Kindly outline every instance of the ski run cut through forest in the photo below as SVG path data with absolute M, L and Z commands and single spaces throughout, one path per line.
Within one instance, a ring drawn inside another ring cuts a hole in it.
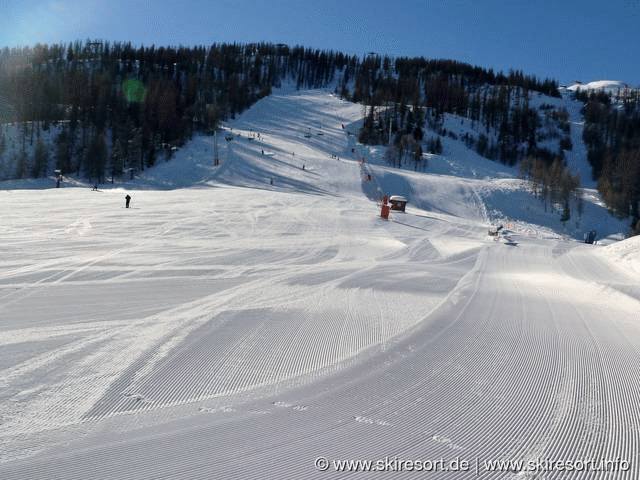
M 333 89 L 299 89 L 284 85 L 223 125 L 216 135 L 196 135 L 172 156 L 137 174 L 97 186 L 66 176 L 57 189 L 55 177 L 4 181 L 0 193 L 3 226 L 0 240 L 0 479 L 340 479 L 344 478 L 533 479 L 640 479 L 640 237 L 624 238 L 630 223 L 611 216 L 592 183 L 581 136 L 582 113 L 568 98 L 540 98 L 539 102 L 566 103 L 573 144 L 566 165 L 582 179 L 580 212 L 562 220 L 562 208 L 539 199 L 517 168 L 485 159 L 459 141 L 468 126 L 453 114 L 442 115 L 443 126 L 457 135 L 443 137 L 440 153 L 425 153 L 421 167 L 391 168 L 383 148 L 357 142 L 369 110 L 340 98 Z M 382 196 L 401 195 L 408 201 L 405 212 L 392 209 L 387 220 L 380 216 Z M 591 231 L 597 232 L 594 245 L 583 242 Z

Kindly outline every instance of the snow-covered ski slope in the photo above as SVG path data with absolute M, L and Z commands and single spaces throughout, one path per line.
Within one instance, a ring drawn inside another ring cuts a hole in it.
M 363 109 L 323 91 L 278 91 L 226 126 L 228 135 L 219 135 L 221 166 L 213 166 L 213 137 L 197 137 L 170 162 L 149 170 L 131 183 L 97 191 L 81 188 L 0 191 L 3 228 L 0 232 L 0 465 L 1 479 L 215 479 L 410 478 L 638 478 L 640 474 L 640 271 L 640 245 L 633 238 L 604 247 L 580 244 L 531 198 L 509 170 L 444 143 L 447 156 L 430 158 L 431 174 L 397 170 L 382 165 L 379 151 L 358 145 L 353 137 Z M 378 196 L 396 193 L 409 197 L 407 214 L 392 212 L 389 222 L 379 218 Z M 609 220 L 601 207 L 587 201 L 582 228 L 589 222 L 612 234 L 623 225 Z M 486 234 L 491 220 L 505 219 L 505 233 L 495 239 Z M 373 461 L 350 466 L 378 472 L 340 472 L 340 461 Z M 125 191 L 133 197 L 130 210 L 124 208 Z M 488 461 L 512 461 L 493 470 Z

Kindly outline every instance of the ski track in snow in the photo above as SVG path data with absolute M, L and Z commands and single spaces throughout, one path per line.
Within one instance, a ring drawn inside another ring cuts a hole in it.
M 212 139 L 203 137 L 180 162 L 183 178 L 165 164 L 141 177 L 129 211 L 123 207 L 124 190 L 54 189 L 37 192 L 0 191 L 0 199 L 7 212 L 0 245 L 0 473 L 2 479 L 253 478 L 347 478 L 343 472 L 316 470 L 314 460 L 444 459 L 597 461 L 622 459 L 631 465 L 628 472 L 591 472 L 575 478 L 637 478 L 640 474 L 640 320 L 640 290 L 635 271 L 616 267 L 619 257 L 631 262 L 638 256 L 628 243 L 601 249 L 568 240 L 532 224 L 516 223 L 496 241 L 486 235 L 490 214 L 484 201 L 495 182 L 394 170 L 375 163 L 372 153 L 345 134 L 361 117 L 362 109 L 321 91 L 279 92 L 261 101 L 227 127 L 235 137 L 221 148 L 222 166 L 206 166 Z M 567 472 L 474 471 L 421 473 L 432 478 L 567 478 Z M 377 194 L 395 192 L 404 187 L 414 196 L 406 214 L 393 212 L 388 223 L 378 217 Z M 416 472 L 352 473 L 363 478 L 415 478 Z M 162 177 L 192 188 L 144 190 Z

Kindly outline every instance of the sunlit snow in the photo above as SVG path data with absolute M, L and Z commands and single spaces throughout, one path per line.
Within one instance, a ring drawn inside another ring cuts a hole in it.
M 639 244 L 633 239 L 602 246 L 581 243 L 583 232 L 597 228 L 600 237 L 620 238 L 626 224 L 610 218 L 592 190 L 585 198 L 584 215 L 565 225 L 529 193 L 516 171 L 485 160 L 449 141 L 442 156 L 432 156 L 424 173 L 386 167 L 381 149 L 359 145 L 355 138 L 363 109 L 324 91 L 280 90 L 256 104 L 218 134 L 220 166 L 213 166 L 213 137 L 196 137 L 170 161 L 148 170 L 132 181 L 91 189 L 69 179 L 61 188 L 20 189 L 19 181 L 0 191 L 3 225 L 0 240 L 0 479 L 285 478 L 347 478 L 330 463 L 339 460 L 430 460 L 463 458 L 479 469 L 479 478 L 528 478 L 525 471 L 484 472 L 482 460 L 626 461 L 629 471 L 587 478 L 637 478 L 640 473 L 640 329 Z M 383 194 L 402 194 L 410 200 L 406 213 L 392 212 L 388 222 L 380 218 L 378 201 Z M 471 472 L 422 472 L 427 478 L 476 478 Z M 387 470 L 374 478 L 417 478 Z M 503 224 L 500 236 L 488 236 L 489 226 Z M 330 461 L 328 471 L 319 471 L 318 457 Z M 543 478 L 571 478 L 556 469 Z M 132 195 L 131 208 L 125 208 L 126 193 Z

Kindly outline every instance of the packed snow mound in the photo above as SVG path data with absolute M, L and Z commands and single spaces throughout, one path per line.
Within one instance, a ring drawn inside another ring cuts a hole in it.
M 640 236 L 635 236 L 607 246 L 603 249 L 603 254 L 610 259 L 612 263 L 625 264 L 640 274 Z

